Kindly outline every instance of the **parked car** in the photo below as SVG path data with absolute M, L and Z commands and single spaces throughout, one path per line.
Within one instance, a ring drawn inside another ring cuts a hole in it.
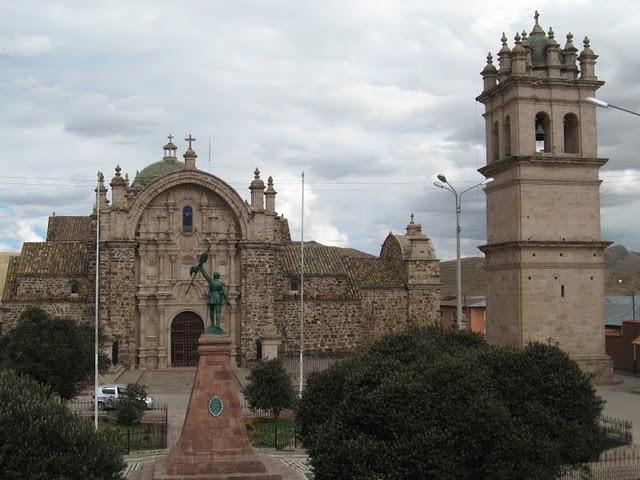
M 114 408 L 116 400 L 126 391 L 126 385 L 112 384 L 104 384 L 106 385 L 101 385 L 96 388 L 96 394 L 92 398 L 92 405 L 97 399 L 98 405 L 98 409 L 103 410 Z M 146 396 L 144 400 L 147 409 L 151 409 L 153 406 L 153 400 L 150 396 Z

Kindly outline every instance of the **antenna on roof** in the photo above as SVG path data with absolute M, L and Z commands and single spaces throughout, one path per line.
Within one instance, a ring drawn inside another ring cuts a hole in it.
M 210 174 L 211 172 L 211 138 L 209 135 L 208 144 L 208 168 Z

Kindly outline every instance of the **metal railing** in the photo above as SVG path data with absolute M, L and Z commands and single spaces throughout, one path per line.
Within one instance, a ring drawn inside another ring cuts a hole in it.
M 603 453 L 598 461 L 584 464 L 570 469 L 558 477 L 558 480 L 636 480 L 640 479 L 640 450 L 636 449 L 623 449 L 619 450 L 614 450 Z
M 133 451 L 164 449 L 168 446 L 168 409 L 166 405 L 155 405 L 145 411 L 139 425 L 131 426 L 116 425 L 114 410 L 103 410 L 99 412 L 100 422 L 100 429 L 108 430 L 114 433 L 118 439 L 124 454 L 128 454 Z M 74 400 L 66 402 L 70 409 L 78 418 L 89 421 L 93 420 L 93 402 L 89 400 Z

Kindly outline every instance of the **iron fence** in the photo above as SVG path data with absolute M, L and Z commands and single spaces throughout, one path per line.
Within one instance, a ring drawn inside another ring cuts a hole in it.
M 602 416 L 600 420 L 600 428 L 607 439 L 615 443 L 624 444 L 633 444 L 632 426 L 632 422 L 628 420 L 618 419 L 606 416 Z
M 273 448 L 278 450 L 303 448 L 300 439 L 299 432 L 293 420 L 272 420 L 268 421 L 260 420 L 247 423 L 247 429 L 250 441 L 254 447 L 265 448 Z
M 166 405 L 155 405 L 151 408 L 144 411 L 140 424 L 132 426 L 123 426 L 116 424 L 115 410 L 99 410 L 99 425 L 101 429 L 113 432 L 122 448 L 123 453 L 128 454 L 133 451 L 163 449 L 167 448 L 168 426 L 168 409 Z M 94 406 L 91 400 L 75 399 L 68 402 L 68 407 L 77 417 L 91 422 L 94 417 Z
M 329 352 L 327 353 L 317 353 L 305 354 L 303 361 L 303 378 L 305 382 L 308 377 L 311 373 L 324 371 L 337 363 L 354 357 L 358 353 L 342 352 Z M 299 353 L 295 352 L 286 352 L 279 357 L 282 361 L 285 369 L 294 384 L 298 383 L 300 372 Z
M 557 480 L 636 480 L 640 479 L 640 450 L 627 448 L 626 449 L 614 450 L 603 453 L 598 461 L 584 464 L 569 469 L 561 474 Z

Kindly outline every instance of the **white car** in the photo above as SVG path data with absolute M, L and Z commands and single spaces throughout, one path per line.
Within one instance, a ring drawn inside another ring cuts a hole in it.
M 101 385 L 96 388 L 96 394 L 92 399 L 93 403 L 97 397 L 98 409 L 103 410 L 113 408 L 115 402 L 126 389 L 126 385 L 112 384 L 104 384 L 106 385 Z M 150 396 L 146 396 L 144 400 L 147 409 L 151 409 L 153 405 L 153 400 Z

